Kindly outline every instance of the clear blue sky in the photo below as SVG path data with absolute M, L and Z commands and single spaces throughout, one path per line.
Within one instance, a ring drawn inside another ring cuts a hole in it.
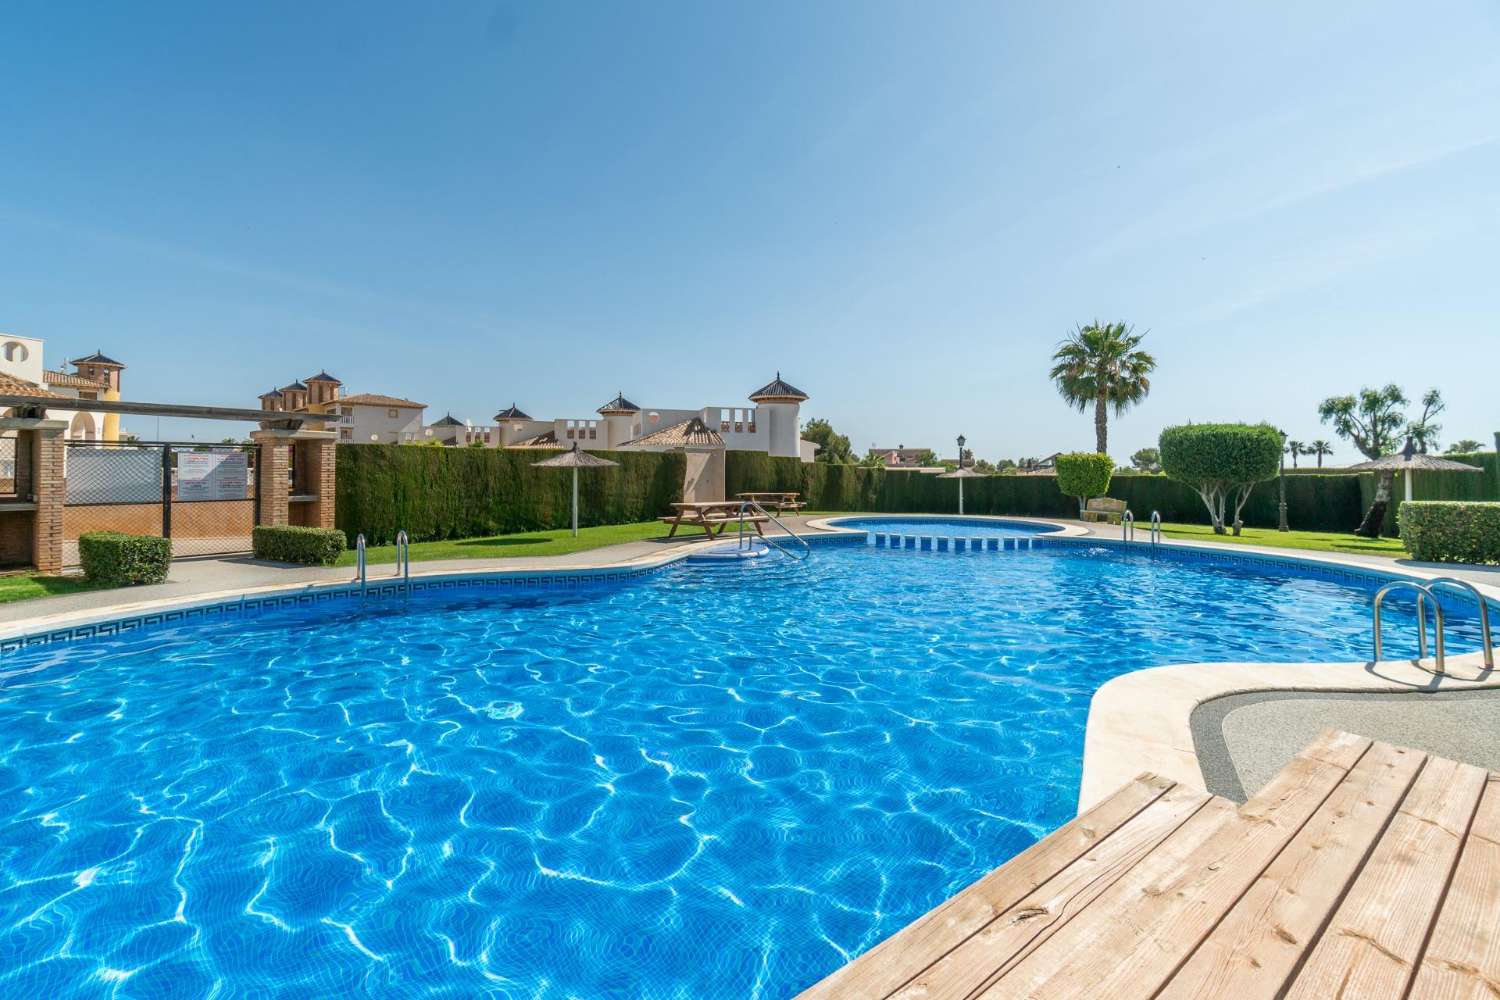
M 327 366 L 353 390 L 406 395 L 479 422 L 513 400 L 536 415 L 585 415 L 619 389 L 649 405 L 735 404 L 779 369 L 862 450 L 874 442 L 950 449 L 961 431 L 984 457 L 1017 456 L 1092 445 L 1091 419 L 1068 411 L 1045 378 L 1050 350 L 1075 323 L 1096 317 L 1133 322 L 1161 360 L 1150 400 L 1115 425 L 1110 448 L 1119 462 L 1174 421 L 1267 418 L 1303 439 L 1334 436 L 1315 417 L 1320 398 L 1386 380 L 1447 394 L 1446 441 L 1500 430 L 1500 7 L 1493 2 L 1221 4 L 607 3 L 77 3 L 13 0 L 0 9 L 0 330 L 47 339 L 49 363 L 101 348 L 127 362 L 127 398 L 252 405 L 256 393 Z

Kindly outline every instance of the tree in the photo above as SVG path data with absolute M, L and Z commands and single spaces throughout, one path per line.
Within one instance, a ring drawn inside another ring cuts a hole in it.
M 1419 418 L 1415 421 L 1408 421 L 1405 434 L 1413 443 L 1421 454 L 1427 454 L 1430 448 L 1435 451 L 1438 445 L 1438 435 L 1441 431 L 1441 425 L 1434 423 L 1434 418 L 1446 408 L 1438 389 L 1432 387 L 1421 398 L 1423 409 Z
M 916 456 L 916 461 L 917 465 L 927 467 L 937 466 L 937 455 L 930 449 L 925 449 Z
M 1333 453 L 1332 446 L 1325 440 L 1319 439 L 1313 441 L 1308 447 L 1305 454 L 1316 456 L 1317 460 L 1317 467 L 1322 469 L 1323 463 L 1323 458 Z
M 1285 448 L 1285 453 L 1291 456 L 1294 469 L 1297 468 L 1297 458 L 1300 455 L 1309 453 L 1302 442 L 1294 440 L 1287 440 Z
M 1000 459 L 995 465 L 995 471 L 1000 473 L 1013 472 L 1017 470 L 1017 464 L 1014 460 L 1008 459 Z
M 1088 499 L 1105 495 L 1108 491 L 1113 469 L 1113 462 L 1107 454 L 1079 452 L 1059 455 L 1056 460 L 1057 486 L 1064 495 L 1078 499 L 1081 518 Z
M 1282 451 L 1281 433 L 1267 423 L 1257 424 L 1189 424 L 1164 429 L 1159 440 L 1163 467 L 1167 475 L 1193 488 L 1207 506 L 1215 534 L 1226 534 L 1226 505 L 1233 503 L 1233 534 L 1239 536 L 1242 527 L 1241 512 L 1256 483 L 1274 478 L 1279 470 Z
M 1132 455 L 1130 459 L 1132 465 L 1137 471 L 1145 473 L 1161 473 L 1161 463 L 1160 452 L 1158 448 L 1146 447 L 1139 450 Z
M 872 452 L 863 457 L 856 463 L 859 467 L 883 469 L 885 466 L 885 460 L 883 456 Z
M 979 459 L 974 461 L 971 467 L 974 472 L 985 474 L 993 474 L 997 471 L 995 466 L 990 461 L 983 459 Z
M 845 465 L 854 463 L 852 448 L 848 437 L 837 433 L 825 418 L 812 418 L 807 421 L 801 433 L 802 438 L 819 446 L 815 458 L 816 462 L 828 464 Z
M 1453 443 L 1446 449 L 1446 454 L 1469 454 L 1477 452 L 1483 449 L 1483 443 L 1472 439 L 1464 439 Z
M 1397 450 L 1399 432 L 1406 422 L 1403 409 L 1409 402 L 1402 389 L 1393 383 L 1380 389 L 1362 388 L 1358 394 L 1326 398 L 1318 408 L 1322 422 L 1331 424 L 1338 435 L 1350 440 L 1361 453 L 1373 461 Z
M 1157 363 L 1151 354 L 1138 349 L 1144 335 L 1137 335 L 1124 323 L 1101 324 L 1096 321 L 1075 331 L 1055 349 L 1050 375 L 1064 401 L 1082 413 L 1093 407 L 1097 453 L 1108 453 L 1108 411 L 1112 408 L 1117 416 L 1146 397 L 1150 390 L 1150 375 Z

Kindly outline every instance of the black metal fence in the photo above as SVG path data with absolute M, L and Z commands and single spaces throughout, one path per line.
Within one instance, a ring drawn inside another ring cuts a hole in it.
M 255 474 L 255 446 L 250 444 L 209 444 L 170 442 L 67 442 L 65 453 L 64 562 L 77 564 L 77 537 L 89 531 L 110 530 L 171 538 L 174 557 L 245 552 L 251 548 L 251 529 L 258 520 L 259 506 Z

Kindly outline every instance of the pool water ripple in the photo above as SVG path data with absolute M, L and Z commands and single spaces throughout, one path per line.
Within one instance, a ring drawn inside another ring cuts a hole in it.
M 0 996 L 788 997 L 1040 838 L 1072 815 L 1089 697 L 1107 678 L 1142 666 L 1195 660 L 1360 660 L 1368 644 L 1368 591 L 1280 570 L 1258 573 L 1077 548 L 964 556 L 829 546 L 799 565 L 775 557 L 730 569 L 682 566 L 630 584 L 528 596 L 448 591 L 350 609 L 307 608 L 60 645 L 8 658 L 0 672 Z M 1390 625 L 1393 648 L 1412 635 L 1410 605 L 1395 605 Z M 1475 646 L 1474 622 L 1453 611 L 1453 647 Z

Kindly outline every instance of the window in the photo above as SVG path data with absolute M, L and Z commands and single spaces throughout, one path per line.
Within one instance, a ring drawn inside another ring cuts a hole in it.
M 389 408 L 387 411 L 387 417 L 393 419 L 399 417 L 399 408 Z
M 29 353 L 26 346 L 16 341 L 10 341 L 5 344 L 3 348 L 3 355 L 5 360 L 11 362 L 24 362 L 29 358 Z

